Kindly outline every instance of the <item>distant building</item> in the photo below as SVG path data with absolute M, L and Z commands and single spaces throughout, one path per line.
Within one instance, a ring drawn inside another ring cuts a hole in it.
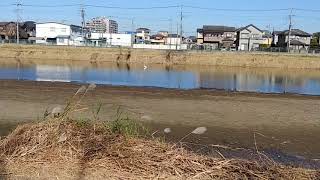
M 273 39 L 272 46 L 278 46 L 279 36 L 279 34 L 283 31 L 273 31 L 272 36 L 273 34 Z
M 201 28 L 197 29 L 197 43 L 198 45 L 203 44 L 204 41 L 203 36 L 203 29 L 202 28 L 200 29 Z
M 184 38 L 184 43 L 189 44 L 193 44 L 197 43 L 197 37 L 195 36 L 190 36 L 186 38 Z
M 182 39 L 180 35 L 176 34 L 169 34 L 168 37 L 165 38 L 165 44 L 170 45 L 181 45 L 182 43 Z
M 0 22 L 0 40 L 15 40 L 17 35 L 16 36 L 17 30 L 17 26 L 16 22 Z M 21 39 L 28 40 L 29 37 L 34 37 L 35 35 L 35 23 L 31 21 L 26 21 L 28 22 L 19 23 L 19 38 Z
M 263 31 L 251 24 L 250 25 L 240 28 L 236 30 L 237 34 L 236 46 L 239 51 L 250 51 L 259 49 L 260 45 L 263 44 L 264 41 L 263 36 Z
M 105 17 L 97 17 L 92 19 L 86 23 L 86 28 L 88 28 L 90 32 L 97 33 L 118 33 L 118 23 L 116 21 L 109 19 L 108 19 Z
M 168 31 L 159 31 L 158 34 L 162 35 L 162 36 L 166 37 L 170 34 L 169 33 Z
M 197 43 L 209 46 L 208 45 L 212 47 L 212 49 L 213 49 L 223 48 L 221 47 L 228 48 L 236 46 L 234 45 L 236 34 L 235 32 L 236 28 L 234 27 L 223 26 L 219 26 L 205 25 L 202 29 L 198 29 L 197 32 Z
M 165 44 L 165 38 L 169 35 L 165 36 L 162 34 L 157 34 L 155 35 L 150 36 L 150 43 L 153 44 Z
M 150 43 L 150 36 L 151 30 L 147 28 L 138 28 L 136 31 L 136 43 Z
M 263 40 L 262 45 L 265 47 L 263 48 L 271 47 L 273 40 L 273 36 L 270 31 L 266 30 L 263 30 L 263 37 L 262 35 Z
M 69 25 L 61 23 L 52 22 L 49 22 L 45 23 L 37 23 L 36 26 L 36 43 L 41 44 L 65 45 L 74 45 L 79 46 L 83 45 L 84 41 L 84 40 L 81 34 L 82 30 L 82 27 L 74 25 Z
M 134 39 L 134 35 L 130 34 L 119 34 L 101 33 L 91 33 L 88 39 L 90 44 L 94 46 L 104 47 L 109 46 L 117 46 L 126 47 L 130 47 L 133 45 Z
M 289 37 L 289 30 L 282 31 L 279 35 L 278 46 L 281 47 L 286 47 L 288 46 L 289 38 L 290 38 L 290 45 L 290 49 L 294 51 L 306 50 L 307 51 L 309 49 L 311 41 L 312 35 L 308 33 L 298 29 L 292 29 L 291 34 L 291 36 Z

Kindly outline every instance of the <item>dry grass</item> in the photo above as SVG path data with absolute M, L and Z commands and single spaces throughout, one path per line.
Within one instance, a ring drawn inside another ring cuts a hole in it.
M 2 175 L 10 179 L 112 179 L 315 179 L 319 178 L 320 173 L 316 171 L 303 169 L 298 169 L 276 165 L 262 165 L 255 162 L 250 162 L 243 160 L 229 159 L 227 160 L 197 155 L 171 144 L 167 144 L 154 140 L 147 140 L 139 138 L 132 138 L 113 133 L 105 126 L 101 123 L 91 124 L 84 126 L 80 126 L 76 121 L 66 120 L 62 121 L 56 120 L 51 120 L 35 124 L 29 124 L 20 126 L 10 135 L 6 138 L 0 141 L 0 147 Z

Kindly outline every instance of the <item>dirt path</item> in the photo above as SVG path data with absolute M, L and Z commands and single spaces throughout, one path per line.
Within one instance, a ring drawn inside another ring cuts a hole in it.
M 320 159 L 320 122 L 319 113 L 320 97 L 313 97 L 289 95 L 265 95 L 242 93 L 232 93 L 201 90 L 186 91 L 146 88 L 111 87 L 105 86 L 99 86 L 94 94 L 90 94 L 86 101 L 93 105 L 99 102 L 103 103 L 103 109 L 100 115 L 101 118 L 112 118 L 120 105 L 129 112 L 134 112 L 135 116 L 151 124 L 155 124 L 155 128 L 171 127 L 178 138 L 194 127 L 203 126 L 208 127 L 208 132 L 202 141 L 213 144 L 225 144 L 240 147 L 253 147 L 253 133 L 258 131 L 257 141 L 260 149 L 275 149 L 302 156 Z M 14 126 L 16 122 L 23 122 L 41 119 L 46 109 L 50 109 L 62 104 L 76 92 L 80 85 L 60 83 L 36 82 L 0 81 L 0 122 L 2 133 L 7 129 Z

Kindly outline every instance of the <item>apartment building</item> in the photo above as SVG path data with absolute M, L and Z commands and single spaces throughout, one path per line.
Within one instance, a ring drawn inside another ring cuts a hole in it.
M 114 20 L 109 19 L 105 17 L 97 17 L 92 19 L 86 23 L 86 28 L 88 28 L 90 32 L 97 33 L 114 33 L 114 34 L 118 33 L 118 23 Z

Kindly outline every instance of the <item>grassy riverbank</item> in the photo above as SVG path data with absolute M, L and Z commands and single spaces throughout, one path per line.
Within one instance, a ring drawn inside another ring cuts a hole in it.
M 118 63 L 123 62 L 127 63 L 162 64 L 171 65 L 175 64 L 192 65 L 206 65 L 225 66 L 248 67 L 259 67 L 282 68 L 316 69 L 320 69 L 320 56 L 314 55 L 308 55 L 271 53 L 225 52 L 198 52 L 192 51 L 188 52 L 184 51 L 179 52 L 158 50 L 135 49 L 115 48 L 99 48 L 77 47 L 40 46 L 34 46 L 0 45 L 0 58 L 4 59 L 9 58 L 13 58 L 22 61 L 31 60 L 35 62 L 38 61 L 52 60 L 65 62 L 76 61 L 84 61 L 96 64 L 103 62 L 111 62 Z
M 142 137 L 126 135 L 123 131 L 113 131 L 111 127 L 101 123 L 88 123 L 84 125 L 78 121 L 54 119 L 43 122 L 34 124 L 29 124 L 18 127 L 14 132 L 4 139 L 0 141 L 0 177 L 11 179 L 83 179 L 103 179 L 107 178 L 112 179 L 289 179 L 316 179 L 320 176 L 320 171 L 298 168 L 294 168 L 280 165 L 270 161 L 262 155 L 260 156 L 265 160 L 258 162 L 235 159 L 216 158 L 207 156 L 198 155 L 185 150 L 177 144 L 167 144 L 154 139 L 148 140 Z
M 98 101 L 95 106 L 86 103 L 85 98 L 93 98 L 96 85 L 92 84 L 87 87 L 83 86 L 71 94 L 64 105 L 57 106 L 51 110 L 46 109 L 38 122 L 22 125 L 0 141 L 0 178 L 13 179 L 130 179 L 289 179 L 317 179 L 320 174 L 318 170 L 291 167 L 282 165 L 275 162 L 260 150 L 255 139 L 255 150 L 252 156 L 257 155 L 259 157 L 256 161 L 231 158 L 226 158 L 219 150 L 215 150 L 219 156 L 202 155 L 185 149 L 183 140 L 191 134 L 199 137 L 211 130 L 204 127 L 199 127 L 183 135 L 180 141 L 167 143 L 155 137 L 155 133 L 165 132 L 171 134 L 175 129 L 161 129 L 152 133 L 140 123 L 130 118 L 129 114 L 123 113 L 119 107 L 116 114 L 112 117 L 100 116 L 103 103 Z M 83 112 L 88 112 L 87 116 L 82 116 Z M 26 92 L 27 88 L 22 90 Z

